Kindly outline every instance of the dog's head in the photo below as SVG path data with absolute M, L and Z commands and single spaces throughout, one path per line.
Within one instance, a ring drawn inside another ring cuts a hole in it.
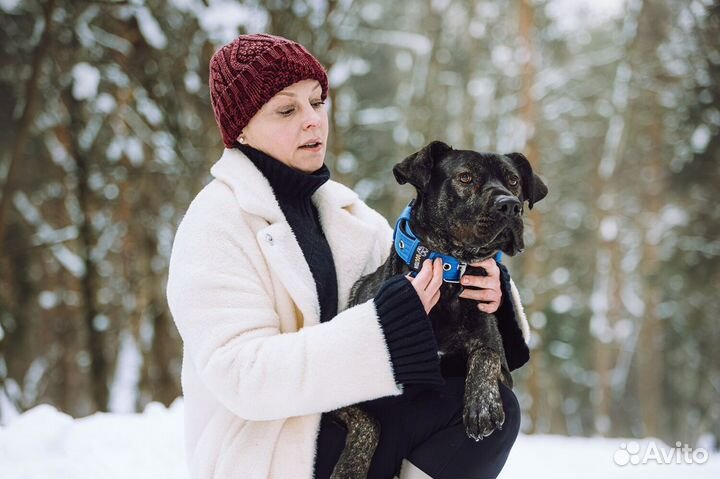
M 493 153 L 481 153 L 469 150 L 455 150 L 443 142 L 434 141 L 396 165 L 392 170 L 399 184 L 411 183 L 416 189 L 417 195 L 411 219 L 411 229 L 431 248 L 456 257 L 464 261 L 474 261 L 492 256 L 499 250 L 511 256 L 524 249 L 522 216 L 524 201 L 530 208 L 548 194 L 547 186 L 533 171 L 527 158 L 520 153 L 499 154 Z

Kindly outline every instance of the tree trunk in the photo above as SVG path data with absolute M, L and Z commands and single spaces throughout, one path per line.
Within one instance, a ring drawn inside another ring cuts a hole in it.
M 33 53 L 30 78 L 28 80 L 25 92 L 25 107 L 17 127 L 8 170 L 0 201 L 0 246 L 4 243 L 5 232 L 8 221 L 8 212 L 15 183 L 15 177 L 17 173 L 17 167 L 29 136 L 40 96 L 39 91 L 39 84 L 42 66 L 50 50 L 52 38 L 51 36 L 53 24 L 52 17 L 54 10 L 55 0 L 49 0 L 44 6 L 44 14 L 45 28 L 40 40 Z
M 84 273 L 80 280 L 80 294 L 83 300 L 82 318 L 87 335 L 87 349 L 90 356 L 90 384 L 93 407 L 99 411 L 107 411 L 109 393 L 108 386 L 109 372 L 108 363 L 104 355 L 106 335 L 95 327 L 94 322 L 99 310 L 96 297 L 98 288 L 98 276 L 95 263 L 92 257 L 92 250 L 97 241 L 91 222 L 93 208 L 90 189 L 88 184 L 89 174 L 89 158 L 86 152 L 82 150 L 78 142 L 78 134 L 82 129 L 85 123 L 82 118 L 82 106 L 72 95 L 70 87 L 63 90 L 62 96 L 70 117 L 69 153 L 76 166 L 77 185 L 76 193 L 79 207 L 82 214 L 81 222 L 78 227 L 79 233 L 78 242 L 81 256 L 84 266 Z
M 526 61 L 522 66 L 522 81 L 520 95 L 520 116 L 525 128 L 525 147 L 523 152 L 530 162 L 535 171 L 540 171 L 540 161 L 539 150 L 535 134 L 536 122 L 536 105 L 531 93 L 536 74 L 536 56 L 533 37 L 534 23 L 534 7 L 529 0 L 520 0 L 518 9 L 519 44 L 527 50 Z M 533 432 L 541 432 L 538 428 L 540 417 L 548 410 L 562 410 L 561 404 L 553 404 L 558 400 L 556 396 L 547 395 L 547 389 L 540 386 L 548 379 L 543 376 L 544 362 L 541 349 L 542 343 L 542 330 L 532 330 L 535 353 L 531 353 L 528 383 L 529 393 L 533 399 L 529 412 Z M 527 253 L 521 257 L 521 271 L 516 280 L 521 290 L 524 282 L 539 285 L 538 277 L 547 272 L 541 273 L 536 249 L 530 247 Z M 540 237 L 542 224 L 540 215 L 533 211 L 527 211 L 526 216 L 528 220 L 526 227 L 531 229 L 533 238 Z M 528 310 L 542 311 L 547 301 L 547 296 L 536 290 L 532 304 Z M 552 429 L 552 420 L 545 427 Z M 543 433 L 551 430 L 542 430 Z

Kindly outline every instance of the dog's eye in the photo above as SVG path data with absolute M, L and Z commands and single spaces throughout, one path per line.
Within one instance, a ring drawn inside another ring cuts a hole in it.
M 467 184 L 471 183 L 473 179 L 471 175 L 468 173 L 461 173 L 458 177 L 459 181 L 465 184 Z
M 519 183 L 519 179 L 516 177 L 511 177 L 508 182 L 508 184 L 512 187 L 516 187 Z

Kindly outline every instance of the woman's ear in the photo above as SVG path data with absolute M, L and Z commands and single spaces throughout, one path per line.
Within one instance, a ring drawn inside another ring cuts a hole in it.
M 412 184 L 419 192 L 424 191 L 428 184 L 430 179 L 432 169 L 436 161 L 444 154 L 453 149 L 442 141 L 433 141 L 417 152 L 407 157 L 402 161 L 394 166 L 393 173 L 398 183 L 402 185 L 408 183 Z
M 513 152 L 504 155 L 510 159 L 512 163 L 519 172 L 521 176 L 521 182 L 523 199 L 528 201 L 528 207 L 532 210 L 533 204 L 543 199 L 548 194 L 548 189 L 544 182 L 533 171 L 529 161 L 522 153 Z

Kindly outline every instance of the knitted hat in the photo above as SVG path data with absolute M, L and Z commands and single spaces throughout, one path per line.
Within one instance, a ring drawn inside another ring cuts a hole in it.
M 318 80 L 322 89 L 322 100 L 327 97 L 328 81 L 325 69 L 302 45 L 282 37 L 264 34 L 240 35 L 232 42 L 221 47 L 211 58 L 209 80 L 210 93 L 215 119 L 221 131 L 225 147 L 232 148 L 242 130 L 262 106 L 281 90 L 301 80 L 310 79 Z

